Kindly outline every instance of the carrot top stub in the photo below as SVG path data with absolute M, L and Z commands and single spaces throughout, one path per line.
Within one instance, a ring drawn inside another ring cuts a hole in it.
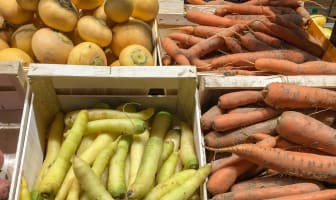
M 331 90 L 319 88 L 298 85 L 290 83 L 271 83 L 265 87 L 262 91 L 262 95 L 265 103 L 276 108 L 323 108 L 327 109 L 336 110 L 336 92 Z

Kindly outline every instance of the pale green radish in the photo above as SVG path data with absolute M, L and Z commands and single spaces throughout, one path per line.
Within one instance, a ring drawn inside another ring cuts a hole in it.
M 141 199 L 151 190 L 152 186 L 155 182 L 155 175 L 158 170 L 159 159 L 160 159 L 163 147 L 163 139 L 165 136 L 171 125 L 172 117 L 170 113 L 163 111 L 159 111 L 154 117 L 152 125 L 150 137 L 147 142 L 144 151 L 139 169 L 136 178 L 134 182 L 130 187 L 127 193 L 128 198 L 137 199 Z
M 196 174 L 195 174 L 183 183 L 177 187 L 176 187 L 170 191 L 160 198 L 158 199 L 161 200 L 173 200 L 171 199 L 178 200 L 188 200 L 203 183 L 210 173 L 211 171 L 211 164 L 207 164 L 196 171 Z
M 112 196 L 109 193 L 101 182 L 99 177 L 93 172 L 89 165 L 84 161 L 76 157 L 74 157 L 73 162 L 74 173 L 80 184 L 81 189 L 87 193 L 90 199 L 101 200 L 113 200 Z
M 147 142 L 149 137 L 149 132 L 147 128 L 144 133 L 138 135 L 134 135 L 133 138 L 133 140 L 130 151 L 130 164 L 128 186 L 129 186 L 133 183 L 135 179 L 140 165 L 144 150 L 146 142 Z
M 188 124 L 184 122 L 181 122 L 180 127 L 181 125 L 181 139 L 180 156 L 183 166 L 184 169 L 197 169 L 198 167 L 198 161 L 197 156 L 195 150 L 194 139 L 192 130 Z
M 117 149 L 114 155 L 110 161 L 109 168 L 108 183 L 107 187 L 113 198 L 122 199 L 125 197 L 127 190 L 125 171 L 126 161 L 129 150 L 129 148 L 132 142 L 132 136 L 130 135 L 123 135 L 120 139 L 118 145 L 117 144 Z
M 88 114 L 87 110 L 81 110 L 78 115 L 72 127 L 69 131 L 70 133 L 67 137 L 62 144 L 55 160 L 42 180 L 40 185 L 39 192 L 41 197 L 47 199 L 53 199 L 55 196 L 63 181 L 65 176 L 71 165 L 71 158 L 75 153 L 86 130 L 88 119 Z
M 95 160 L 97 156 L 109 143 L 112 143 L 115 138 L 114 136 L 110 134 L 105 133 L 97 136 L 97 137 L 91 144 L 83 153 L 79 155 L 79 158 L 90 164 L 92 164 Z M 75 178 L 75 176 L 72 167 L 68 170 L 68 171 L 63 182 L 56 195 L 55 200 L 64 200 L 66 197 L 70 189 Z
M 157 176 L 157 183 L 161 183 L 170 178 L 175 172 L 179 156 L 179 154 L 177 151 L 173 151 L 170 156 L 166 160 L 161 167 Z
M 180 131 L 175 129 L 170 129 L 172 130 L 169 130 L 165 138 L 165 141 L 173 141 L 174 143 L 174 151 L 179 151 L 180 145 L 181 136 L 181 132 Z
M 169 140 L 170 141 L 164 141 L 163 145 L 163 149 L 160 157 L 158 168 L 160 169 L 160 168 L 165 161 L 171 154 L 174 150 L 174 142 Z
M 37 198 L 40 185 L 42 179 L 48 171 L 49 167 L 51 164 L 56 158 L 58 153 L 61 146 L 63 134 L 64 126 L 64 115 L 62 112 L 58 112 L 55 116 L 49 128 L 49 131 L 47 136 L 48 138 L 46 153 L 46 155 L 42 165 L 39 173 L 36 179 L 31 193 L 32 199 L 36 199 Z
M 192 169 L 187 169 L 189 170 L 184 170 L 180 172 L 175 174 L 170 178 L 163 182 L 157 185 L 148 193 L 144 199 L 145 200 L 157 200 L 164 195 L 173 189 L 179 186 L 192 177 L 196 174 L 196 170 Z
M 148 108 L 141 111 L 135 113 L 127 112 L 120 111 L 111 109 L 88 109 L 88 120 L 91 121 L 103 119 L 136 119 L 147 120 L 153 116 L 155 111 L 154 108 Z M 74 111 L 67 113 L 65 117 L 65 123 L 66 125 L 71 127 L 78 114 L 78 111 Z
M 102 120 L 97 120 L 88 122 L 87 129 L 85 135 L 104 133 L 110 133 L 116 135 L 114 136 L 118 136 L 122 134 L 140 134 L 144 132 L 146 128 L 146 124 L 145 121 L 138 119 L 100 119 Z

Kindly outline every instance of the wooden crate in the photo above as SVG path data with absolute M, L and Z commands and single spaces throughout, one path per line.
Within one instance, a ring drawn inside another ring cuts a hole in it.
M 10 193 L 13 193 L 17 184 L 16 180 L 17 177 L 15 168 L 21 155 L 22 149 L 22 143 L 24 136 L 22 132 L 20 127 L 24 127 L 26 123 L 21 123 L 21 121 L 25 121 L 25 117 L 21 115 L 28 105 L 25 101 L 25 80 L 24 71 L 19 62 L 0 62 L 0 149 L 4 152 L 5 160 L 4 165 L 2 169 L 3 173 L 9 174 L 9 179 L 11 182 L 10 189 Z
M 57 65 L 51 65 L 35 64 L 30 66 L 28 75 L 32 92 L 31 108 L 28 115 L 29 117 L 24 145 L 23 154 L 20 160 L 21 162 L 18 167 L 18 171 L 30 171 L 25 175 L 31 189 L 43 161 L 45 136 L 48 126 L 56 112 L 60 110 L 65 112 L 82 108 L 88 108 L 98 102 L 106 102 L 113 106 L 126 102 L 135 102 L 140 104 L 141 108 L 154 107 L 157 111 L 162 110 L 166 110 L 172 113 L 179 118 L 186 121 L 193 127 L 195 144 L 197 153 L 201 166 L 205 164 L 205 157 L 203 149 L 201 146 L 201 140 L 199 120 L 198 95 L 196 88 L 196 69 L 190 66 L 165 68 L 166 67 L 99 67 L 89 66 L 84 69 L 80 67 L 67 66 L 67 68 Z M 18 188 L 13 195 L 13 199 L 18 200 Z M 204 185 L 201 190 L 202 197 L 205 186 Z M 34 154 L 34 160 L 30 157 Z
M 219 7 L 216 5 L 207 5 L 203 6 L 195 5 L 184 5 L 183 1 L 177 0 L 167 1 L 161 0 L 160 3 L 165 1 L 164 5 L 167 7 L 159 10 L 157 29 L 158 29 L 158 45 L 159 55 L 158 53 L 159 64 L 162 65 L 161 59 L 165 54 L 165 50 L 163 49 L 160 41 L 166 36 L 170 33 L 175 31 L 177 31 L 173 29 L 179 26 L 194 25 L 196 24 L 190 22 L 184 17 L 185 11 L 190 9 L 194 9 L 209 13 L 214 13 L 216 7 Z M 309 33 L 314 37 L 321 42 L 324 50 L 323 60 L 334 62 L 336 62 L 336 49 L 324 35 L 314 22 L 311 20 L 308 24 L 307 31 Z
M 2 114 L 0 116 L 0 122 L 5 123 L 13 123 L 17 122 L 21 119 L 22 109 L 24 104 L 25 88 L 25 80 L 24 73 L 23 69 L 18 62 L 0 62 L 0 110 Z
M 201 113 L 202 114 L 209 109 L 212 105 L 217 105 L 218 101 L 218 97 L 226 93 L 237 91 L 246 90 L 260 90 L 270 83 L 277 82 L 281 82 L 294 83 L 300 85 L 325 88 L 328 89 L 336 90 L 336 76 L 270 76 L 266 77 L 260 76 L 255 77 L 245 76 L 236 76 L 232 77 L 224 76 L 201 76 L 200 79 L 199 90 L 199 94 Z

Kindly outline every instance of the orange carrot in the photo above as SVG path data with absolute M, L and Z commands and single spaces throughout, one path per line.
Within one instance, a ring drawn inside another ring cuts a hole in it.
M 232 109 L 241 106 L 262 102 L 262 96 L 260 92 L 261 91 L 253 91 L 245 90 L 247 91 L 242 91 L 227 93 L 220 96 L 218 100 L 218 106 L 222 109 Z
M 331 110 L 326 110 L 321 112 L 312 111 L 314 112 L 309 112 L 309 115 L 314 118 L 329 126 L 330 126 L 336 122 L 336 112 Z
M 294 9 L 284 7 L 276 8 L 278 7 L 264 6 L 258 5 L 240 4 L 228 4 L 230 5 L 226 5 L 219 7 L 216 8 L 215 14 L 222 16 L 227 15 L 225 14 L 230 14 L 234 13 L 244 15 L 262 15 L 266 16 L 273 15 L 279 15 L 284 14 L 295 13 Z
M 214 106 L 213 106 L 203 114 L 202 115 L 200 119 L 201 127 L 203 131 L 206 131 L 211 129 L 212 124 L 215 117 L 222 114 L 223 113 L 221 109 L 216 105 Z
M 235 192 L 230 192 L 216 195 L 211 199 L 214 200 L 255 200 L 272 198 L 286 196 L 290 195 L 307 193 L 311 192 L 320 191 L 321 187 L 320 186 L 313 183 L 299 183 L 290 185 L 283 186 L 279 186 L 264 188 L 260 188 L 241 191 Z
M 327 189 L 325 190 L 308 193 L 293 195 L 286 196 L 282 197 L 267 199 L 270 200 L 335 200 L 336 198 L 336 189 Z
M 276 49 L 263 42 L 259 40 L 251 33 L 247 33 L 244 35 L 239 35 L 239 39 L 241 43 L 241 45 L 249 51 L 259 51 L 270 50 L 274 50 Z
M 237 107 L 239 108 L 235 108 L 230 110 L 229 109 L 227 113 L 244 113 L 257 110 L 261 108 L 259 107 Z
M 306 62 L 301 64 L 297 64 L 293 62 L 286 60 L 274 59 L 260 58 L 262 59 L 257 59 L 255 62 L 255 66 L 258 70 L 274 72 L 286 75 L 336 75 L 336 63 L 329 62 L 323 61 L 316 61 Z
M 225 44 L 227 47 L 231 52 L 232 53 L 241 53 L 245 52 L 242 47 L 239 43 L 238 40 L 232 37 L 226 37 L 224 38 Z
M 269 35 L 262 32 L 254 31 L 250 32 L 259 40 L 275 48 L 278 48 L 282 47 L 283 43 L 283 41 L 275 37 L 273 37 Z
M 250 0 L 244 3 L 244 4 L 261 5 L 275 6 L 279 6 L 290 7 L 295 8 L 301 5 L 302 1 L 300 0 Z
M 249 24 L 250 26 L 253 30 L 262 32 L 281 39 L 301 49 L 310 53 L 315 56 L 319 57 L 323 54 L 323 50 L 321 46 L 308 40 L 307 38 L 301 37 L 296 33 L 290 29 L 281 25 L 265 21 L 254 21 Z
M 226 76 L 236 76 L 240 75 L 247 76 L 256 76 L 267 75 L 270 73 L 266 73 L 258 71 L 241 70 L 237 69 L 223 69 L 219 68 L 219 69 L 211 71 L 212 72 L 216 74 L 218 74 Z
M 255 166 L 254 164 L 250 162 L 245 160 L 241 160 L 233 166 L 230 166 L 222 168 L 213 173 L 209 178 L 207 184 L 207 188 L 210 193 L 214 195 L 215 194 L 219 194 L 228 191 L 229 189 L 233 184 L 239 175 L 254 167 Z
M 260 58 L 266 58 L 287 59 L 296 63 L 301 63 L 307 61 L 317 60 L 317 58 L 308 54 L 308 53 L 302 51 L 294 50 L 271 50 L 269 51 L 260 51 L 256 52 L 240 53 L 228 55 L 221 56 L 217 58 L 216 58 L 212 61 L 211 66 L 213 68 L 217 68 L 228 65 L 235 66 L 253 66 L 255 61 L 256 60 Z
M 198 26 L 186 26 L 178 27 L 177 29 L 187 33 L 190 34 L 201 37 L 206 38 L 210 37 L 214 35 L 220 31 L 222 29 L 218 27 L 208 26 L 196 25 Z
M 310 18 L 310 13 L 302 6 L 300 6 L 296 8 L 296 11 L 298 15 L 302 16 L 305 21 L 308 21 Z
M 327 109 L 336 110 L 336 92 L 331 90 L 324 89 L 298 85 L 289 83 L 271 83 L 265 87 L 262 91 L 262 93 L 265 103 L 273 107 L 278 108 L 323 108 Z
M 308 153 L 316 154 L 321 155 L 331 155 L 327 153 L 319 150 L 298 144 L 293 143 L 281 137 L 278 137 L 276 141 L 276 145 L 275 146 L 276 148 L 280 148 L 285 150 L 292 151 Z
M 213 14 L 207 13 L 192 9 L 189 9 L 186 14 L 186 18 L 191 22 L 196 23 L 202 25 L 212 26 L 223 27 L 230 27 L 236 24 L 244 24 L 248 22 L 247 20 L 236 20 L 224 18 Z
M 209 179 L 207 183 L 207 187 L 208 191 L 212 194 L 217 194 L 225 192 L 230 188 L 240 175 L 242 175 L 247 172 L 252 171 L 252 173 L 257 170 L 256 169 L 256 165 L 250 162 L 239 157 L 238 158 L 233 154 L 230 159 L 229 157 L 226 162 L 227 166 L 225 168 L 222 162 L 221 168 L 216 168 L 219 170 L 214 170 L 214 168 L 212 168 L 212 174 Z M 266 139 L 257 143 L 256 145 L 264 147 L 272 147 L 275 145 L 275 141 L 271 139 Z
M 315 119 L 311 117 L 298 112 L 292 111 L 287 111 L 282 113 L 282 114 L 279 118 L 276 129 L 280 136 L 292 142 L 296 143 L 323 151 L 336 156 L 336 130 Z
M 237 183 L 232 186 L 230 190 L 232 192 L 242 191 L 254 189 L 265 188 L 282 186 L 294 184 L 299 183 L 311 183 L 311 182 L 316 184 L 318 182 L 310 180 L 291 176 L 284 175 L 282 174 L 278 175 L 268 176 L 257 177 L 252 179 L 240 182 Z
M 173 32 L 168 35 L 170 38 L 181 43 L 188 48 L 205 39 L 199 37 L 183 33 L 177 32 Z
M 162 60 L 162 64 L 165 66 L 171 65 L 172 63 L 172 58 L 168 55 L 167 54 L 163 56 Z
M 245 160 L 234 154 L 231 155 L 231 156 L 219 159 L 212 162 L 212 168 L 211 172 L 213 173 L 218 170 L 222 168 L 230 166 L 235 165 L 242 160 Z M 270 136 L 270 137 L 262 139 L 263 140 L 258 141 L 257 145 L 267 147 L 274 147 L 276 144 L 277 140 L 273 137 Z
M 202 0 L 187 0 L 188 3 L 195 5 L 206 5 L 206 2 Z
M 258 123 L 248 126 L 244 128 L 240 129 L 227 133 L 223 133 L 212 131 L 208 133 L 204 136 L 204 138 L 206 145 L 212 147 L 216 148 L 232 146 L 238 144 L 240 144 L 246 142 L 249 137 L 250 136 L 256 133 L 263 133 L 272 135 L 274 133 L 276 125 L 276 119 L 277 118 Z
M 171 56 L 178 64 L 183 65 L 190 65 L 190 63 L 188 59 L 181 53 L 181 50 L 173 40 L 167 37 L 162 40 L 162 45 L 165 50 L 169 56 Z
M 219 149 L 209 148 L 207 147 L 208 150 L 212 150 L 218 152 L 229 152 L 234 153 L 243 158 L 258 165 L 278 171 L 278 172 L 295 176 L 323 181 L 331 183 L 336 183 L 336 170 L 329 170 L 336 167 L 336 157 L 331 156 L 319 155 L 309 153 L 305 153 L 288 151 L 277 148 L 261 147 L 257 145 L 253 144 L 240 144 L 235 146 Z
M 272 108 L 261 108 L 257 110 L 244 113 L 232 113 L 220 115 L 215 117 L 213 123 L 212 128 L 216 131 L 225 131 L 243 127 L 263 121 L 273 118 L 280 114 L 280 112 L 275 110 Z

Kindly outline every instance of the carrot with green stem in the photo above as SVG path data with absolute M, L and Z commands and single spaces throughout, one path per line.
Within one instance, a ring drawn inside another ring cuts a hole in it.
M 87 130 L 85 134 L 86 135 L 101 133 L 109 133 L 114 134 L 117 136 L 123 134 L 140 134 L 144 132 L 146 128 L 146 124 L 145 121 L 138 119 L 100 119 L 102 120 L 97 120 L 88 122 L 87 126 Z
M 74 172 L 76 176 L 76 177 L 79 181 L 81 187 L 88 195 L 91 199 L 104 200 L 113 200 L 112 196 L 109 193 L 105 188 L 96 174 L 95 174 L 87 163 L 79 158 L 75 157 L 74 156 L 73 162 Z
M 71 165 L 71 158 L 74 154 L 86 130 L 88 119 L 88 114 L 87 110 L 83 110 L 79 112 L 74 124 L 70 130 L 70 134 L 68 136 L 64 141 L 61 146 L 56 158 L 52 165 L 50 167 L 47 173 L 40 183 L 39 192 L 41 197 L 47 199 L 53 199 L 62 183 L 67 172 Z
M 249 161 L 257 164 L 266 168 L 272 169 L 285 174 L 292 175 L 305 178 L 318 180 L 323 181 L 330 183 L 336 183 L 336 172 L 329 169 L 336 166 L 336 161 L 335 157 L 306 153 L 288 151 L 277 148 L 261 147 L 257 145 L 251 144 L 240 144 L 235 146 L 219 149 L 212 148 L 206 147 L 208 150 L 220 152 L 229 152 L 234 153 L 243 158 Z
M 179 151 L 181 142 L 181 133 L 180 131 L 175 129 L 172 129 L 168 131 L 164 140 L 165 142 L 167 141 L 171 141 L 175 144 L 173 145 L 174 147 L 174 151 Z
M 201 185 L 205 180 L 209 174 L 211 169 L 211 166 L 212 165 L 208 164 L 203 166 L 196 171 L 195 175 L 187 180 L 182 184 L 178 187 L 176 187 L 172 190 L 167 193 L 158 200 L 172 200 L 170 199 L 178 200 L 182 200 L 190 198 L 194 193 Z
M 278 186 L 263 188 L 252 189 L 241 191 L 224 193 L 215 195 L 212 199 L 213 200 L 252 200 L 265 199 L 285 196 L 297 194 L 300 194 L 318 191 L 322 190 L 321 186 L 317 185 L 313 183 L 296 183 L 298 184 L 294 184 L 283 186 Z
M 159 160 L 162 152 L 163 140 L 165 136 L 171 125 L 172 118 L 170 113 L 164 111 L 160 111 L 155 115 L 151 130 L 151 135 L 146 144 L 142 158 L 139 170 L 138 171 L 137 176 L 133 184 L 128 188 L 127 197 L 136 199 L 137 198 L 143 198 L 150 190 L 155 180 L 155 175 L 158 169 Z M 142 181 L 147 180 L 144 182 Z
M 161 183 L 165 181 L 171 177 L 175 172 L 176 167 L 179 157 L 179 153 L 176 151 L 175 151 L 170 154 L 170 155 L 165 161 L 162 165 L 157 175 L 156 179 L 156 183 Z
M 174 147 L 174 142 L 172 141 L 166 141 L 166 139 L 163 143 L 163 146 L 161 155 L 159 161 L 158 168 L 162 167 L 161 166 L 171 154 L 174 150 L 175 146 Z
M 336 110 L 336 92 L 331 90 L 319 88 L 298 85 L 290 83 L 269 83 L 262 91 L 263 98 L 265 103 L 273 107 L 278 108 L 323 108 L 327 109 Z
M 106 134 L 101 134 L 87 147 L 84 152 L 79 155 L 79 158 L 83 160 L 89 164 L 92 164 L 96 158 L 96 157 L 109 143 L 113 141 L 115 137 L 109 134 L 104 133 Z M 55 200 L 64 200 L 66 197 L 69 191 L 72 187 L 72 184 L 74 184 L 73 189 L 74 193 L 78 190 L 76 184 L 77 183 L 73 183 L 75 179 L 74 173 L 72 167 L 70 167 L 59 189 L 55 198 Z
M 277 118 L 274 118 L 269 120 L 251 125 L 231 132 L 225 133 L 223 133 L 212 131 L 205 135 L 204 139 L 207 146 L 218 148 L 221 147 L 234 146 L 232 145 L 240 144 L 246 142 L 248 138 L 252 135 L 256 133 L 260 133 L 269 134 L 271 135 L 275 133 L 275 129 L 277 124 Z
M 181 185 L 186 181 L 196 174 L 196 170 L 194 169 L 187 169 L 189 170 L 184 170 L 173 175 L 172 177 L 161 183 L 160 183 L 153 188 L 144 198 L 144 200 L 155 200 L 159 199 L 164 195 L 175 188 L 180 186 Z
M 125 172 L 126 161 L 129 150 L 132 140 L 132 136 L 130 135 L 125 135 L 120 138 L 120 139 L 117 146 L 117 149 L 114 155 L 110 161 L 109 167 L 108 184 L 107 183 L 108 190 L 111 194 L 113 198 L 119 199 L 123 199 L 125 197 L 127 190 L 126 177 L 124 172 Z
M 142 156 L 144 151 L 145 145 L 149 137 L 149 132 L 146 128 L 146 131 L 143 133 L 139 135 L 135 135 L 133 136 L 133 140 L 130 149 L 130 155 L 129 153 L 130 159 L 130 163 L 129 178 L 128 176 L 129 182 L 128 180 L 129 184 L 127 185 L 131 185 L 134 181 L 136 177 L 141 161 Z
M 195 150 L 194 139 L 193 132 L 191 128 L 187 123 L 183 122 L 180 123 L 181 131 L 181 141 L 180 152 L 180 156 L 184 169 L 197 169 L 199 164 L 198 161 L 198 159 Z
M 141 111 L 135 113 L 116 110 L 110 109 L 88 109 L 88 121 L 91 121 L 105 119 L 134 119 L 147 120 L 152 117 L 155 111 L 154 108 L 148 108 Z M 71 127 L 76 118 L 78 114 L 78 111 L 73 111 L 65 114 L 65 123 L 66 125 Z
M 34 185 L 32 189 L 32 195 L 31 195 L 33 200 L 37 198 L 40 185 L 41 182 L 48 170 L 49 166 L 53 163 L 56 158 L 62 143 L 62 138 L 64 127 L 64 115 L 62 112 L 58 112 L 55 116 L 52 123 L 51 124 L 49 129 L 47 147 L 46 151 L 46 155 L 40 170 L 34 183 Z
M 120 137 L 114 141 L 109 143 L 97 156 L 95 160 L 92 165 L 92 170 L 97 176 L 98 177 L 102 177 L 105 169 L 107 169 L 106 166 L 107 166 L 111 158 L 117 149 L 117 147 Z M 85 191 L 81 196 L 80 200 L 89 200 L 88 194 Z M 105 170 L 107 171 L 109 170 Z M 107 180 L 106 181 L 107 183 Z

